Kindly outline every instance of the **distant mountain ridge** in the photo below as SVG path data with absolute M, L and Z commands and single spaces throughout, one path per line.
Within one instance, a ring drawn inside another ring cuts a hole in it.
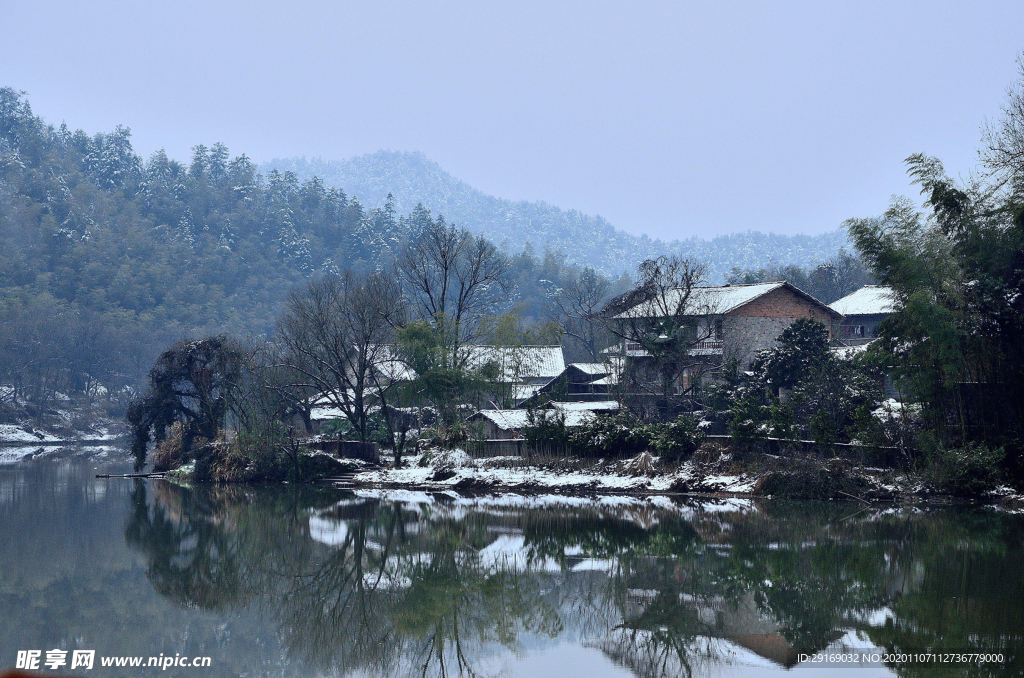
M 643 259 L 676 252 L 709 261 L 713 280 L 720 281 L 734 266 L 751 270 L 777 264 L 813 267 L 849 245 L 845 233 L 839 230 L 813 236 L 749 232 L 717 236 L 709 240 L 697 237 L 669 242 L 625 233 L 600 216 L 587 215 L 576 210 L 565 210 L 542 201 L 513 201 L 488 195 L 455 177 L 420 152 L 380 151 L 342 161 L 299 158 L 275 159 L 261 166 L 264 173 L 274 170 L 294 172 L 302 182 L 317 175 L 326 185 L 340 188 L 369 208 L 382 206 L 391 192 L 398 213 L 409 213 L 418 203 L 471 231 L 482 234 L 511 251 L 519 251 L 528 244 L 538 253 L 547 248 L 564 252 L 571 263 L 591 266 L 610 274 L 633 271 Z

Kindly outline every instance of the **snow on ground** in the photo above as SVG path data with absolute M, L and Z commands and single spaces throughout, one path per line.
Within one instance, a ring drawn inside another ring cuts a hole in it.
M 35 429 L 30 431 L 20 426 L 9 424 L 0 424 L 0 443 L 24 443 L 59 442 L 60 438 Z
M 0 446 L 0 465 L 12 464 L 32 459 L 47 457 L 64 457 L 68 456 L 85 457 L 93 459 L 101 459 L 118 455 L 124 455 L 124 451 L 115 446 L 102 445 L 77 447 L 73 445 L 37 447 L 27 444 L 20 443 L 12 446 Z
M 124 434 L 117 432 L 112 432 L 110 428 L 103 428 L 97 433 L 87 436 L 87 440 L 92 440 L 113 441 L 123 437 Z
M 357 473 L 354 480 L 363 485 L 379 485 L 425 487 L 444 489 L 450 488 L 464 481 L 472 481 L 481 486 L 488 486 L 496 490 L 528 487 L 534 490 L 548 489 L 562 491 L 633 491 L 655 493 L 668 491 L 676 480 L 694 478 L 696 471 L 692 464 L 685 464 L 675 472 L 652 476 L 617 473 L 607 468 L 572 471 L 550 470 L 532 466 L 501 467 L 498 460 L 492 458 L 474 459 L 461 450 L 429 456 L 429 466 L 420 466 L 421 456 L 409 458 L 409 466 L 399 469 L 387 468 Z M 716 474 L 701 477 L 701 485 L 711 491 L 726 493 L 748 493 L 753 489 L 756 479 L 743 475 Z M 453 475 L 447 478 L 434 477 L 436 472 L 443 468 Z

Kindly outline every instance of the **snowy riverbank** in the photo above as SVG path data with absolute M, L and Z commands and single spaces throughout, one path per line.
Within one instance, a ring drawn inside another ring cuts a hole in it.
M 716 459 L 692 459 L 676 465 L 648 455 L 622 460 L 537 459 L 531 462 L 519 457 L 474 458 L 460 450 L 443 452 L 435 451 L 408 457 L 402 468 L 363 468 L 340 481 L 355 487 L 432 492 L 504 493 L 508 492 L 553 493 L 572 495 L 611 494 L 633 495 L 684 494 L 730 497 L 777 497 L 844 500 L 867 503 L 939 501 L 951 500 L 934 489 L 922 478 L 908 472 L 854 465 L 840 460 L 785 459 L 764 454 L 735 461 L 730 454 L 722 454 Z M 1020 495 L 1006 487 L 979 500 L 1013 509 L 1024 508 Z
M 78 432 L 55 431 L 36 428 L 30 425 L 20 424 L 0 424 L 0 464 L 7 464 L 47 457 L 62 458 L 72 456 L 79 456 L 93 458 L 104 458 L 120 456 L 126 454 L 120 442 L 124 434 L 118 425 L 98 425 L 89 430 Z

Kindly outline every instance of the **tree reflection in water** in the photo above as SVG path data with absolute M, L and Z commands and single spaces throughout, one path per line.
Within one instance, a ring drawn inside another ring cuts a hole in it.
M 379 675 L 480 675 L 492 671 L 497 657 L 529 653 L 559 640 L 593 647 L 639 676 L 700 675 L 722 662 L 756 655 L 782 667 L 794 666 L 799 654 L 840 647 L 856 638 L 887 650 L 947 649 L 1003 652 L 1011 664 L 993 667 L 992 676 L 1018 667 L 1024 621 L 1021 518 L 989 511 L 863 511 L 840 504 L 750 503 L 735 501 L 710 506 L 654 501 L 508 498 L 461 499 L 443 495 L 362 496 L 327 488 L 178 487 L 161 481 L 136 485 L 126 541 L 147 556 L 149 577 L 159 592 L 180 604 L 214 610 L 254 609 L 277 626 L 290 657 L 314 671 Z M 900 668 L 899 673 L 927 675 L 928 668 Z

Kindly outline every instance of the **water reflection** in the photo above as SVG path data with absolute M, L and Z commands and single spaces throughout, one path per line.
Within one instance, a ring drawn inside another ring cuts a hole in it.
M 470 498 L 404 493 L 386 495 L 301 486 L 184 488 L 160 482 L 97 479 L 92 464 L 64 461 L 0 467 L 0 619 L 0 665 L 10 665 L 18 649 L 94 649 L 104 655 L 212 655 L 214 663 L 204 676 L 290 676 L 588 675 L 656 676 L 785 673 L 801 654 L 824 648 L 864 646 L 896 651 L 939 649 L 1002 651 L 1009 663 L 979 671 L 893 666 L 890 675 L 1020 675 L 1024 611 L 1024 574 L 1021 570 L 1023 518 L 986 510 L 866 510 L 854 505 L 724 502 L 687 505 L 663 499 Z M 195 676 L 194 669 L 133 673 Z M 125 675 L 98 667 L 87 675 Z
M 898 651 L 936 649 L 1003 652 L 1009 663 L 977 674 L 1018 675 L 1024 622 L 1021 518 L 988 511 L 863 510 L 854 505 L 728 502 L 689 505 L 664 499 L 460 498 L 446 495 L 350 493 L 324 488 L 179 487 L 167 483 L 138 481 L 131 491 L 126 543 L 145 558 L 148 577 L 157 592 L 180 605 L 220 613 L 251 611 L 276 628 L 289 665 L 301 665 L 309 674 L 418 675 L 482 675 L 498 671 L 511 660 L 564 644 L 593 649 L 636 676 L 702 675 L 729 666 L 792 667 L 801 653 L 857 646 Z M 930 675 L 925 667 L 898 667 L 900 675 Z

